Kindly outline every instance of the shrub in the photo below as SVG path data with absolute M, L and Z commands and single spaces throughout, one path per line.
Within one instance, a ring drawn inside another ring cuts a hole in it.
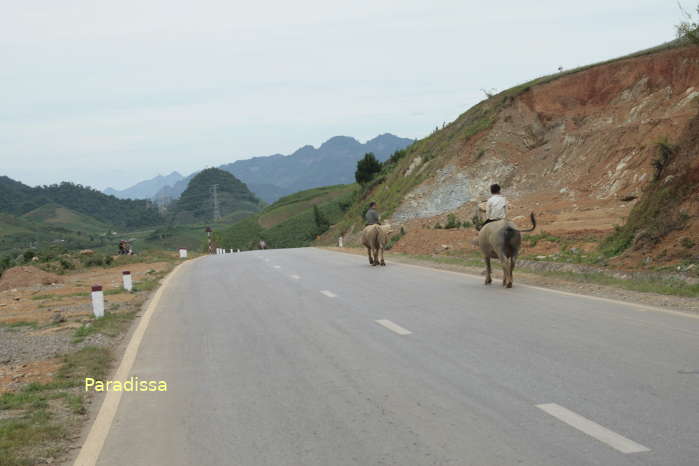
M 668 164 L 676 148 L 668 142 L 666 138 L 657 143 L 658 155 L 652 162 L 654 170 L 654 180 L 659 180 L 665 168 Z
M 70 261 L 65 258 L 60 258 L 59 261 L 60 267 L 64 270 L 71 270 L 75 268 L 74 264 Z
M 406 233 L 404 228 L 402 226 L 397 234 L 392 236 L 389 240 L 385 248 L 386 250 L 390 250 Z
M 686 39 L 690 42 L 699 45 L 699 19 L 695 19 L 690 13 L 685 10 L 680 4 L 679 6 L 685 18 L 685 20 L 676 25 L 677 38 Z M 699 14 L 699 4 L 697 7 L 697 14 Z
M 358 183 L 363 185 L 371 181 L 377 173 L 381 171 L 382 167 L 381 162 L 378 161 L 373 153 L 367 153 L 362 159 L 357 162 L 357 168 L 355 174 L 355 178 Z
M 688 237 L 683 237 L 680 242 L 681 246 L 687 249 L 691 249 L 695 246 L 695 242 L 691 239 Z
M 454 214 L 450 213 L 447 217 L 447 223 L 446 223 L 444 228 L 447 229 L 458 229 L 460 226 L 460 222 L 456 217 Z

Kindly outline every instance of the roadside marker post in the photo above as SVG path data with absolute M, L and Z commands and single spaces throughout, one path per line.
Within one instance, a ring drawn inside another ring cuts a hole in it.
M 338 240 L 338 244 L 340 248 L 343 248 L 343 238 L 341 235 Z
M 104 316 L 104 297 L 101 285 L 94 285 L 91 292 L 92 300 L 93 313 L 96 318 L 100 318 Z
M 123 288 L 128 291 L 130 292 L 132 291 L 133 287 L 132 277 L 130 271 L 123 271 L 122 274 L 123 284 Z
M 179 257 L 182 259 L 187 258 L 187 249 L 185 248 L 180 248 L 179 251 Z

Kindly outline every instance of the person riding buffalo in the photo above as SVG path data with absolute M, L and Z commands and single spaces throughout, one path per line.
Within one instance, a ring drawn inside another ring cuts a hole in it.
M 499 184 L 491 184 L 490 189 L 492 196 L 485 202 L 485 208 L 486 220 L 479 228 L 483 228 L 486 224 L 507 218 L 508 201 L 501 193 L 501 188 Z
M 380 216 L 376 209 L 377 209 L 377 203 L 372 201 L 369 205 L 369 208 L 365 214 L 364 218 L 365 220 L 365 226 L 377 224 L 377 226 L 381 224 L 380 220 Z

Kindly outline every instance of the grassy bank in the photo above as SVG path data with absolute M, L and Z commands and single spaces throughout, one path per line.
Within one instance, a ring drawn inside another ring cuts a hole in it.
M 605 271 L 591 272 L 548 271 L 540 270 L 519 264 L 515 272 L 521 271 L 534 275 L 562 280 L 575 284 L 590 284 L 606 286 L 627 290 L 645 293 L 653 293 L 672 296 L 695 298 L 699 297 L 699 284 L 690 284 L 678 279 L 671 278 L 659 279 L 650 277 L 646 278 L 635 276 L 631 279 L 618 278 Z M 443 264 L 463 267 L 467 272 L 480 273 L 484 268 L 484 261 L 476 254 L 465 256 L 442 256 L 424 255 L 392 254 L 386 254 L 399 262 L 403 260 L 416 260 L 428 263 Z M 493 260 L 493 270 L 497 273 L 500 269 L 499 263 Z

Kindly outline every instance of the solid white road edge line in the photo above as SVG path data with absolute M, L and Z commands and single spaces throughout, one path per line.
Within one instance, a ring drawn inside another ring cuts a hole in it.
M 555 403 L 536 405 L 541 409 L 552 416 L 569 425 L 625 454 L 644 452 L 650 451 L 650 449 L 616 433 Z
M 330 298 L 334 298 L 338 296 L 337 295 L 328 290 L 321 290 L 320 293 Z
M 400 335 L 407 335 L 412 334 L 412 332 L 396 324 L 389 320 L 383 319 L 377 320 L 375 322 L 396 333 Z
M 601 301 L 624 306 L 629 307 L 636 311 L 641 312 L 651 311 L 691 318 L 695 319 L 699 319 L 699 314 L 641 304 L 596 296 L 582 294 L 525 284 L 518 284 L 517 286 L 556 294 L 583 298 L 591 300 Z M 484 277 L 467 272 L 459 272 L 421 265 L 398 262 L 393 262 L 393 264 L 401 266 L 410 267 L 466 277 L 476 280 L 482 281 Z M 316 249 L 330 253 L 342 254 L 349 257 L 355 256 L 360 257 L 359 255 L 347 252 L 330 251 L 320 248 L 314 248 Z
M 92 466 L 96 464 L 118 408 L 122 394 L 121 390 L 107 392 L 96 418 L 81 449 L 79 454 L 75 461 L 73 466 Z M 125 351 L 120 364 L 113 378 L 115 380 L 124 380 L 128 379 L 140 345 L 151 318 L 157 307 L 163 293 L 172 278 L 181 270 L 183 265 L 189 264 L 194 261 L 187 261 L 177 266 L 165 279 L 155 294 L 137 326 Z

